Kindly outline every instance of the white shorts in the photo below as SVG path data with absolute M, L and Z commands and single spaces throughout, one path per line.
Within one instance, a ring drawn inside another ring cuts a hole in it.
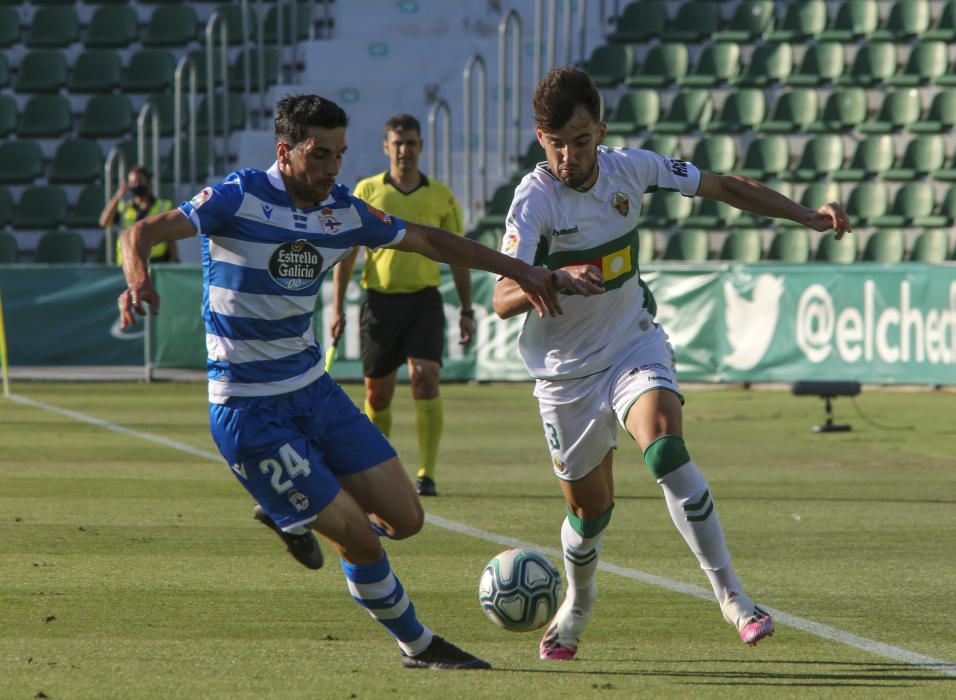
M 613 367 L 593 375 L 577 379 L 559 380 L 536 380 L 534 394 L 538 399 L 545 435 L 555 473 L 560 480 L 573 481 L 582 479 L 600 464 L 609 450 L 616 447 L 617 421 L 624 427 L 628 411 L 638 398 L 649 390 L 661 388 L 673 391 L 681 398 L 675 367 L 676 357 L 664 331 L 656 323 L 652 330 L 643 335 L 639 343 Z

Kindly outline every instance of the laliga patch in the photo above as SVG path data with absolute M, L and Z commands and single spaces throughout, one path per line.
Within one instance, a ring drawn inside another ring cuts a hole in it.
M 508 232 L 505 236 L 503 241 L 502 252 L 507 255 L 513 255 L 517 249 L 518 243 L 518 234 L 514 232 Z
M 316 283 L 322 271 L 323 257 L 311 244 L 304 240 L 280 244 L 270 258 L 268 267 L 269 273 L 273 280 L 284 289 L 295 291 L 306 289 Z
M 213 189 L 210 187 L 206 187 L 194 196 L 190 201 L 191 206 L 196 209 L 200 208 L 202 205 L 210 199 L 213 193 Z
M 366 203 L 368 213 L 374 216 L 379 219 L 384 223 L 390 225 L 392 224 L 392 217 L 389 215 L 371 205 Z

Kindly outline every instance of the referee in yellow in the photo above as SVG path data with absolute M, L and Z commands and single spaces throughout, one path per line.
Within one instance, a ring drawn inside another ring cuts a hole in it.
M 368 250 L 360 284 L 367 290 L 361 313 L 361 348 L 366 394 L 364 411 L 385 436 L 389 436 L 392 423 L 390 407 L 394 392 L 398 367 L 407 362 L 412 395 L 415 402 L 420 465 L 415 486 L 420 496 L 436 496 L 435 469 L 443 425 L 443 412 L 439 388 L 439 376 L 444 347 L 445 319 L 440 291 L 439 264 L 420 255 L 389 249 Z M 420 123 L 412 115 L 398 114 L 385 123 L 384 153 L 388 156 L 389 170 L 358 182 L 353 194 L 379 209 L 415 223 L 431 225 L 463 235 L 461 210 L 449 187 L 423 174 L 418 165 L 423 146 Z M 358 249 L 354 250 L 335 267 L 331 335 L 336 339 L 344 332 L 345 320 L 343 305 Z M 469 269 L 452 266 L 452 273 L 461 307 L 459 323 L 461 345 L 470 345 L 475 331 Z

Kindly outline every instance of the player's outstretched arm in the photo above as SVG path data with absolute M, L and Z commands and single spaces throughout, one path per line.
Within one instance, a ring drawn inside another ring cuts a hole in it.
M 719 200 L 739 209 L 765 217 L 788 219 L 819 231 L 835 230 L 837 239 L 842 238 L 845 233 L 853 231 L 848 216 L 840 204 L 833 202 L 825 204 L 815 211 L 796 203 L 787 197 L 755 180 L 738 175 L 717 175 L 710 173 L 702 173 L 698 196 Z
M 123 232 L 120 239 L 123 262 L 123 271 L 128 287 L 118 298 L 122 330 L 136 323 L 135 315 L 145 315 L 144 301 L 148 304 L 152 313 L 157 314 L 159 310 L 159 297 L 151 285 L 148 267 L 152 247 L 158 243 L 174 241 L 195 235 L 196 230 L 192 222 L 178 208 L 150 216 L 134 224 Z
M 547 313 L 552 316 L 562 313 L 551 273 L 546 269 L 533 267 L 521 261 L 502 254 L 478 243 L 437 228 L 406 222 L 406 232 L 401 242 L 393 247 L 399 250 L 419 253 L 436 261 L 488 271 L 514 280 L 523 291 L 532 306 L 543 316 Z
M 602 271 L 592 265 L 573 265 L 564 267 L 551 273 L 554 285 L 558 291 L 569 290 L 584 297 L 604 292 Z M 496 284 L 493 295 L 493 309 L 500 318 L 505 319 L 527 312 L 531 307 L 518 286 L 512 279 L 502 279 Z

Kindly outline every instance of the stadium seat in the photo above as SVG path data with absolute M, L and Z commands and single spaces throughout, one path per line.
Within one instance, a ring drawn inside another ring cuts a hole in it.
M 745 63 L 742 70 L 732 82 L 734 85 L 748 87 L 762 87 L 775 83 L 784 83 L 791 73 L 793 66 L 793 51 L 791 45 L 787 43 L 770 43 L 757 46 L 754 50 L 749 61 Z
M 243 91 L 245 77 L 244 73 L 246 60 L 250 62 L 250 90 L 259 90 L 258 59 L 258 48 L 243 49 L 229 69 L 229 79 L 230 89 L 236 91 Z M 263 67 L 265 88 L 267 89 L 279 82 L 280 67 L 278 50 L 274 47 L 265 47 Z
M 771 134 L 758 137 L 749 143 L 744 154 L 743 162 L 739 174 L 759 180 L 780 177 L 788 171 L 790 158 L 789 141 L 785 136 Z
M 78 132 L 80 136 L 92 138 L 117 137 L 123 136 L 132 130 L 134 124 L 133 119 L 132 104 L 127 96 L 120 94 L 105 94 L 92 96 L 87 104 L 83 114 Z
M 909 125 L 909 131 L 913 133 L 938 133 L 950 130 L 956 125 L 956 90 L 944 90 L 937 93 L 933 98 L 924 118 Z
M 944 165 L 933 173 L 933 178 L 938 181 L 949 182 L 956 181 L 956 151 L 952 151 L 950 155 L 945 160 Z
M 0 53 L 0 89 L 7 88 L 10 84 L 10 73 L 8 56 L 6 52 Z
M 745 263 L 755 263 L 761 260 L 763 243 L 761 229 L 737 229 L 726 236 L 723 242 L 718 256 L 719 260 L 730 260 Z
M 781 93 L 766 119 L 759 127 L 760 131 L 770 133 L 787 133 L 799 131 L 807 128 L 817 117 L 819 106 L 817 91 L 807 88 L 798 88 Z
M 33 185 L 26 188 L 22 193 L 15 207 L 12 225 L 16 229 L 55 228 L 65 221 L 67 208 L 67 199 L 65 191 L 58 186 L 46 185 Z
M 233 46 L 241 44 L 246 45 L 253 43 L 257 35 L 258 21 L 255 8 L 253 3 L 249 3 L 249 13 L 248 26 L 249 36 L 244 39 L 243 34 L 241 4 L 217 3 L 216 10 L 220 12 L 226 22 L 228 45 Z
M 873 225 L 890 227 L 909 226 L 933 227 L 946 225 L 946 217 L 933 213 L 936 205 L 932 182 L 910 182 L 905 184 L 897 191 L 891 207 L 887 213 L 881 216 L 874 216 L 870 219 Z
M 160 5 L 153 12 L 141 41 L 144 47 L 183 47 L 197 38 L 197 15 L 192 6 L 184 3 L 175 3 L 167 5 Z
M 12 194 L 8 188 L 0 186 L 0 229 L 6 226 L 12 219 L 14 207 Z
M 196 141 L 196 168 L 197 177 L 201 179 L 205 176 L 207 165 L 209 161 L 211 145 L 209 138 L 197 136 Z M 181 175 L 183 182 L 189 181 L 190 175 L 190 147 L 188 137 L 184 137 L 182 141 L 183 145 L 181 166 L 182 170 Z M 171 140 L 165 156 L 164 178 L 171 182 L 174 175 L 174 149 L 175 143 Z
M 711 118 L 713 111 L 713 103 L 709 91 L 702 89 L 690 89 L 682 91 L 675 96 L 664 116 L 654 127 L 654 132 L 685 134 L 699 128 L 704 128 Z
M 18 244 L 15 236 L 6 232 L 0 231 L 0 264 L 12 264 L 17 262 L 19 255 Z
M 774 17 L 774 0 L 747 0 L 738 3 L 726 28 L 713 33 L 713 40 L 721 42 L 727 41 L 748 43 L 755 42 L 765 35 L 768 30 L 772 28 Z
M 685 197 L 678 192 L 668 191 L 659 191 L 651 194 L 649 204 L 642 211 L 640 222 L 640 227 L 657 228 L 665 228 L 689 216 L 693 205 L 693 198 Z
M 802 2 L 787 2 L 783 20 L 776 27 L 767 34 L 766 39 L 772 42 L 788 42 L 805 43 L 818 37 L 826 27 L 827 19 L 827 8 L 825 0 L 806 0 Z
M 839 7 L 830 25 L 821 33 L 819 38 L 823 40 L 847 42 L 870 36 L 877 28 L 879 20 L 878 6 L 876 0 L 843 0 Z
M 720 201 L 704 198 L 695 200 L 697 203 L 692 212 L 682 223 L 683 226 L 701 228 L 709 230 L 731 226 L 741 213 L 739 209 Z
M 795 169 L 791 174 L 791 179 L 799 181 L 812 181 L 829 177 L 841 168 L 845 157 L 843 139 L 839 134 L 821 134 L 810 139 L 804 146 L 801 157 Z
M 228 120 L 230 132 L 241 130 L 245 128 L 247 115 L 245 101 L 241 95 L 229 94 L 226 103 L 228 107 Z M 208 114 L 209 110 L 208 97 L 203 97 L 197 108 L 197 129 L 199 134 L 208 136 Z M 221 135 L 222 112 L 224 101 L 223 93 L 217 93 L 214 98 L 213 120 L 215 134 Z
M 86 186 L 80 191 L 75 205 L 68 210 L 66 221 L 66 226 L 70 228 L 97 228 L 99 217 L 105 204 L 104 188 L 102 184 L 91 184 Z
M 519 158 L 518 163 L 518 167 L 522 175 L 527 172 L 535 168 L 537 164 L 546 160 L 546 156 L 544 151 L 537 139 L 532 138 L 530 141 L 524 153 Z
M 594 50 L 584 67 L 596 85 L 602 88 L 612 88 L 622 83 L 627 75 L 632 71 L 634 64 L 633 50 L 631 46 L 622 44 L 603 44 Z
M 0 183 L 11 184 L 24 184 L 31 183 L 43 174 L 43 157 L 42 150 L 36 141 L 21 139 L 0 144 Z
M 872 38 L 901 42 L 922 36 L 928 30 L 931 18 L 930 5 L 928 0 L 897 0 L 893 4 L 885 22 L 872 33 Z
M 902 88 L 886 94 L 879 112 L 875 119 L 860 124 L 858 128 L 862 133 L 887 133 L 902 130 L 918 120 L 922 110 L 919 90 L 915 88 Z
M 845 59 L 844 46 L 837 42 L 822 42 L 808 46 L 802 59 L 797 67 L 792 70 L 785 83 L 791 86 L 813 86 L 836 82 L 845 71 Z
M 834 179 L 840 181 L 858 181 L 881 176 L 890 169 L 895 161 L 895 151 L 894 140 L 890 135 L 870 135 L 856 144 L 856 149 L 848 167 L 841 169 L 832 174 Z
M 835 90 L 828 97 L 821 113 L 820 119 L 807 127 L 808 131 L 814 133 L 824 133 L 845 132 L 859 127 L 867 117 L 868 107 L 866 89 L 859 87 L 849 87 Z
M 869 87 L 879 83 L 885 83 L 896 71 L 898 63 L 895 45 L 890 42 L 881 41 L 877 42 L 869 42 L 860 47 L 849 70 L 839 80 L 840 85 L 855 85 Z
M 99 145 L 96 141 L 85 139 L 68 139 L 60 143 L 54 156 L 51 175 L 49 181 L 54 184 L 86 184 L 94 182 L 103 176 L 103 156 Z
M 705 230 L 687 228 L 676 231 L 669 236 L 664 252 L 660 259 L 664 260 L 694 262 L 703 262 L 709 258 L 709 236 Z
M 58 137 L 72 130 L 72 116 L 70 103 L 68 99 L 61 95 L 51 95 L 42 94 L 30 96 L 19 116 L 16 133 L 18 137 L 34 138 L 41 137 Z
M 280 3 L 276 6 L 271 6 L 266 15 L 263 27 L 263 34 L 264 42 L 275 45 L 278 41 L 277 7 L 281 7 L 282 19 L 283 41 L 288 42 L 293 31 L 292 16 L 288 3 Z M 295 22 L 296 38 L 300 41 L 310 38 L 313 22 L 313 2 L 295 2 Z
M 916 239 L 910 253 L 909 261 L 936 264 L 945 262 L 950 257 L 948 253 L 949 248 L 948 235 L 947 231 L 943 229 L 928 229 L 921 232 Z
M 691 160 L 700 170 L 720 174 L 725 174 L 734 170 L 737 158 L 736 141 L 732 136 L 723 134 L 716 134 L 701 138 L 696 144 L 691 155 Z
M 907 145 L 902 158 L 898 166 L 888 169 L 883 176 L 888 180 L 908 181 L 928 176 L 934 173 L 942 168 L 947 150 L 942 136 L 938 134 L 927 134 L 912 139 Z M 885 134 L 883 138 L 893 138 Z
M 122 65 L 120 56 L 117 52 L 107 49 L 91 49 L 80 54 L 73 66 L 72 74 L 67 85 L 68 91 L 72 93 L 85 94 L 103 92 L 110 92 L 119 85 L 122 77 Z
M 9 48 L 16 44 L 20 41 L 20 18 L 17 8 L 9 6 L 0 6 L 0 48 Z
M 713 35 L 719 28 L 721 17 L 721 9 L 719 3 L 711 2 L 707 0 L 686 0 L 678 8 L 675 18 L 664 30 L 664 39 L 668 41 L 695 42 L 706 39 Z
M 655 234 L 652 230 L 641 229 L 638 233 L 638 263 L 647 263 L 654 259 L 656 252 Z
M 735 43 L 717 43 L 704 46 L 691 70 L 681 79 L 680 85 L 690 87 L 709 87 L 729 82 L 739 73 L 740 65 L 740 47 Z
M 655 135 L 648 138 L 642 143 L 640 147 L 658 154 L 679 159 L 683 159 L 684 150 L 683 152 L 679 137 L 675 135 Z
M 146 102 L 155 106 L 159 118 L 160 134 L 164 138 L 173 135 L 175 126 L 175 112 L 174 95 L 169 92 L 151 95 Z M 180 125 L 183 129 L 183 134 L 188 124 L 188 110 L 189 108 L 188 97 L 184 96 L 182 106 L 181 122 Z
M 849 264 L 856 261 L 858 254 L 858 245 L 856 236 L 849 234 L 838 240 L 833 233 L 825 233 L 818 242 L 814 258 L 816 262 L 838 264 Z
M 638 0 L 627 5 L 617 20 L 616 29 L 609 37 L 610 41 L 615 42 L 636 44 L 661 36 L 667 24 L 667 3 L 662 0 Z
M 834 181 L 822 181 L 820 182 L 814 182 L 806 186 L 799 198 L 800 204 L 810 209 L 815 210 L 824 204 L 835 201 L 841 201 L 841 192 L 839 184 Z M 803 227 L 796 222 L 784 219 L 776 222 L 777 227 Z
M 200 49 L 188 52 L 188 56 L 192 59 L 196 72 L 197 88 L 201 94 L 205 94 L 207 87 L 207 59 L 205 50 Z M 217 87 L 222 85 L 222 75 L 220 62 L 218 54 L 214 57 L 213 70 L 215 77 L 215 84 Z M 184 83 L 184 88 L 188 89 L 188 79 Z
M 939 40 L 946 42 L 951 42 L 956 41 L 956 0 L 949 0 L 943 4 L 943 8 L 938 17 L 937 21 L 923 35 L 922 39 Z
M 627 137 L 621 134 L 606 134 L 604 138 L 603 144 L 610 148 L 625 148 L 630 147 L 629 141 Z
M 176 58 L 172 53 L 164 49 L 146 49 L 133 54 L 130 60 L 123 83 L 123 91 L 129 93 L 155 93 L 167 91 L 172 89 L 176 64 Z
M 65 56 L 59 51 L 53 50 L 39 50 L 29 52 L 22 58 L 17 79 L 14 86 L 15 93 L 56 93 L 66 84 L 67 76 L 67 64 Z
M 477 226 L 482 229 L 489 228 L 499 228 L 504 227 L 507 215 L 513 200 L 516 184 L 514 183 L 507 183 L 497 188 L 489 201 L 484 214 L 479 220 Z
M 27 48 L 63 48 L 78 40 L 80 23 L 75 9 L 71 4 L 62 6 L 48 6 L 38 8 L 33 15 L 26 43 Z
M 631 134 L 652 128 L 660 116 L 660 100 L 658 91 L 647 89 L 639 89 L 627 92 L 622 95 L 610 116 L 606 121 L 608 134 Z
M 123 48 L 128 46 L 136 40 L 138 32 L 138 18 L 135 10 L 131 5 L 123 4 L 121 5 L 102 5 L 97 7 L 93 14 L 87 29 L 87 35 L 85 43 L 86 48 Z
M 756 128 L 764 120 L 766 111 L 763 90 L 756 88 L 739 88 L 728 95 L 715 117 L 706 124 L 706 132 L 734 133 Z
M 654 44 L 646 54 L 643 62 L 637 70 L 629 74 L 624 82 L 630 87 L 661 87 L 680 81 L 687 72 L 689 63 L 689 56 L 687 48 L 684 44 L 672 43 Z
M 941 81 L 946 82 L 949 67 L 948 48 L 944 42 L 938 41 L 924 41 L 912 48 L 903 71 L 892 76 L 886 81 L 889 85 L 900 86 L 916 86 Z
M 888 207 L 889 197 L 885 183 L 873 181 L 864 181 L 855 186 L 846 199 L 845 209 L 854 227 L 871 224 L 872 220 L 884 215 Z
M 905 238 L 905 232 L 900 229 L 882 229 L 871 234 L 866 240 L 860 261 L 867 262 L 889 263 L 893 264 L 902 262 L 904 258 Z
M 50 231 L 42 236 L 38 242 L 34 262 L 50 264 L 70 264 L 83 263 L 85 256 L 83 237 L 79 233 L 66 231 Z
M 0 138 L 5 137 L 14 132 L 16 128 L 17 110 L 17 105 L 15 100 L 12 96 L 6 95 L 0 95 Z
M 778 261 L 784 263 L 800 264 L 808 262 L 810 255 L 810 240 L 808 231 L 804 228 L 783 230 L 776 233 L 772 240 L 768 249 L 766 259 L 770 261 Z

